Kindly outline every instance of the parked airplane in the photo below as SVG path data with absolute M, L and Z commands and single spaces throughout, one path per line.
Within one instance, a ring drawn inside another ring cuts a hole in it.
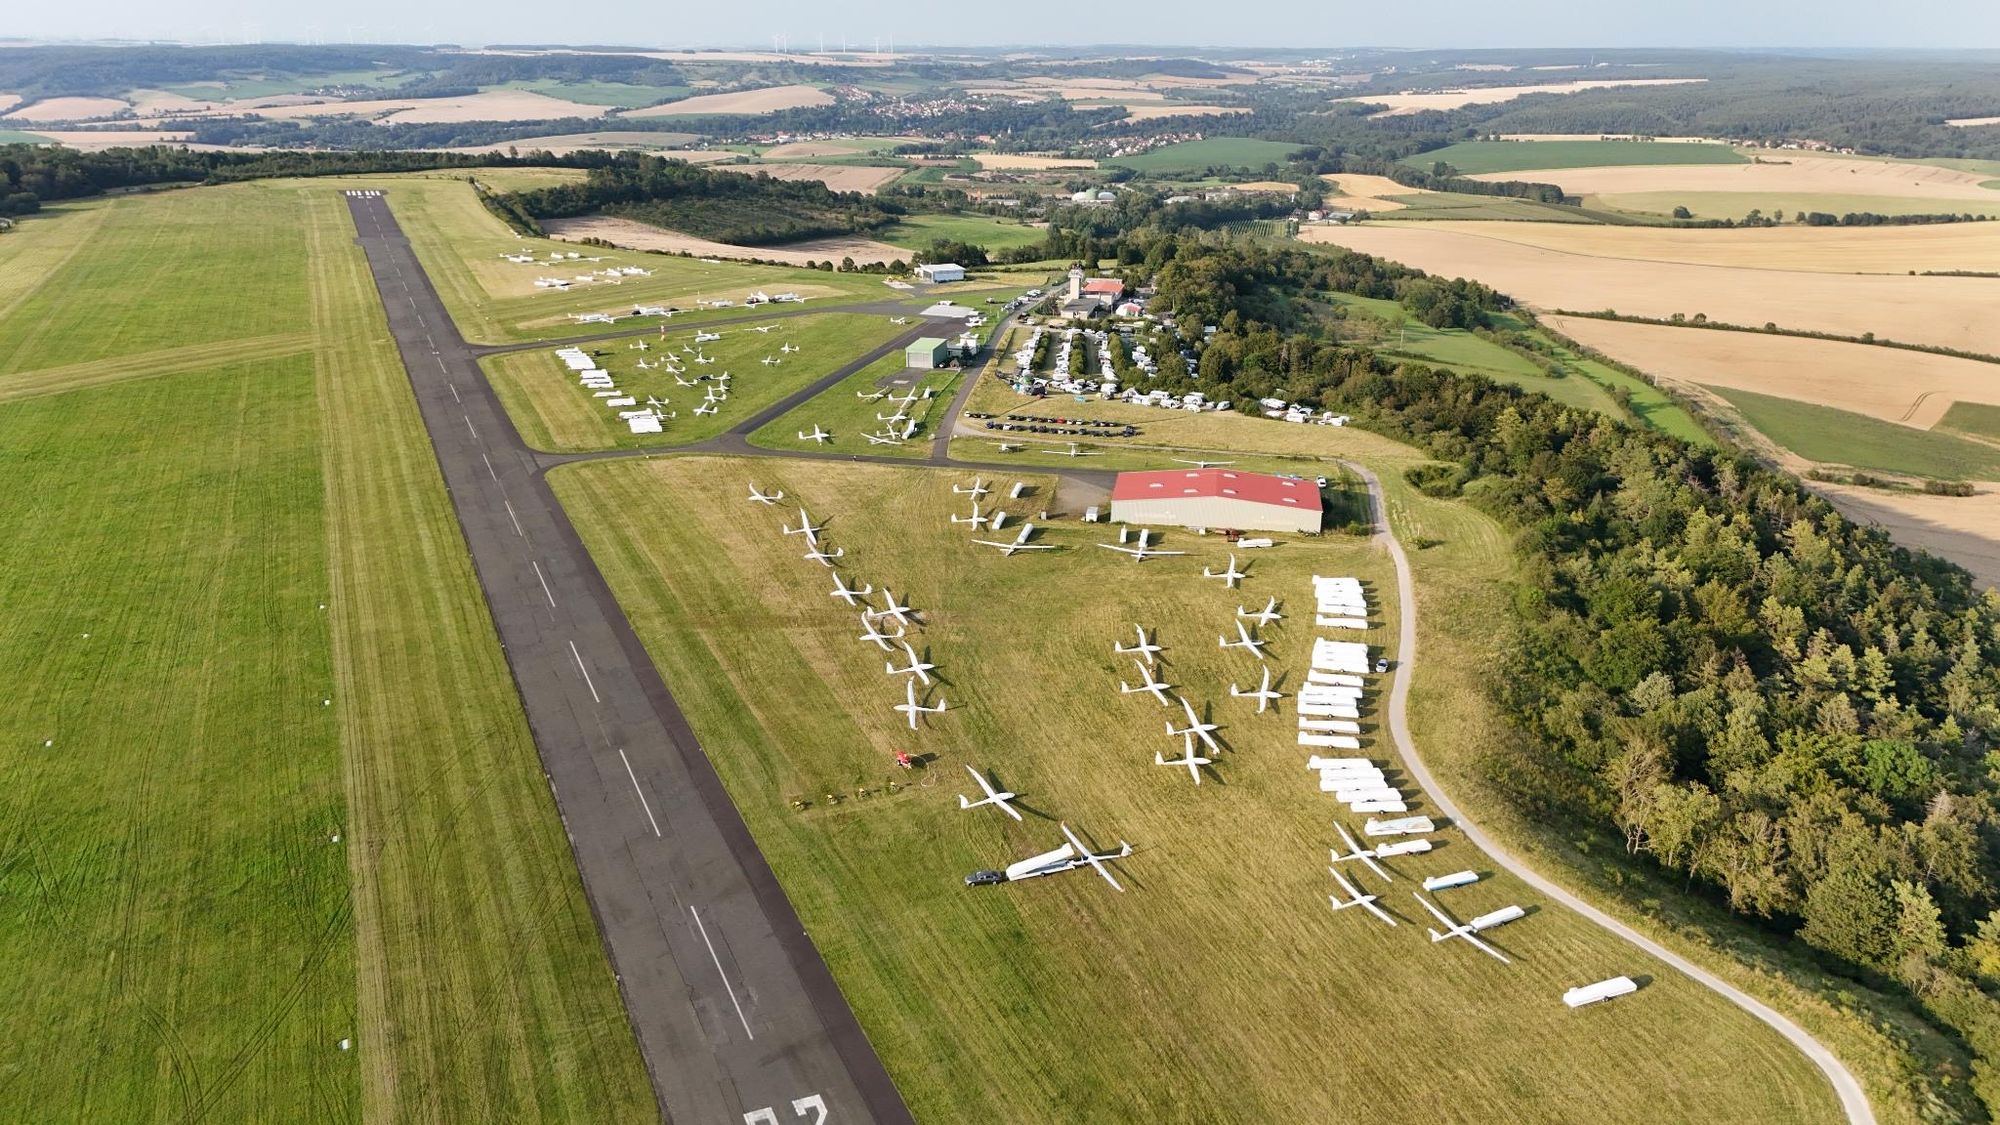
M 784 354 L 790 354 L 800 351 L 800 347 L 787 341 L 781 344 L 780 352 Z
M 1423 896 L 1414 892 L 1412 896 L 1446 927 L 1445 931 L 1427 930 L 1434 943 L 1460 936 L 1475 947 L 1506 964 L 1511 964 L 1509 958 L 1477 937 L 1478 933 L 1525 916 L 1525 911 L 1516 904 L 1476 917 L 1464 924 L 1458 924 L 1446 913 Z
M 810 440 L 818 444 L 830 440 L 833 435 L 829 432 L 824 431 L 816 423 L 811 433 L 799 432 L 797 436 L 800 441 Z
M 894 640 L 898 640 L 905 634 L 902 629 L 896 634 L 888 634 L 880 632 L 875 625 L 876 616 L 864 608 L 861 617 L 865 632 L 856 639 L 875 644 L 885 652 L 894 653 L 888 642 Z
M 607 314 L 601 313 L 586 313 L 584 314 L 570 314 L 579 324 L 594 323 L 610 324 L 615 323 L 615 318 Z
M 878 611 L 871 611 L 872 615 L 878 617 L 885 617 L 896 621 L 899 626 L 907 626 L 912 612 L 909 604 L 899 604 L 886 586 L 881 591 L 885 601 L 885 607 Z
M 1130 555 L 1134 558 L 1135 562 L 1141 562 L 1150 557 L 1183 555 L 1187 552 L 1161 550 L 1149 547 L 1149 541 L 1152 533 L 1150 528 L 1141 528 L 1139 534 L 1139 540 L 1136 547 L 1129 547 L 1118 544 L 1097 544 L 1101 547 Z
M 697 416 L 704 415 L 714 415 L 719 413 L 719 409 L 713 404 L 715 400 L 709 400 L 703 404 L 698 405 L 694 408 L 694 412 Z
M 856 392 L 858 398 L 868 402 L 878 401 L 886 396 L 887 392 L 880 390 L 872 392 Z
M 899 446 L 904 444 L 903 440 L 892 434 L 885 434 L 865 433 L 863 438 L 871 445 L 882 445 Z
M 1381 908 L 1375 905 L 1377 895 L 1363 894 L 1336 870 L 1329 866 L 1329 872 L 1349 898 L 1343 899 L 1337 896 L 1329 895 L 1330 902 L 1335 912 L 1353 906 L 1361 906 L 1389 925 L 1393 926 L 1397 925 L 1396 920 Z
M 1233 465 L 1234 461 L 1221 461 L 1187 460 L 1174 458 L 1175 462 L 1191 465 L 1202 471 L 1209 468 Z
M 1036 529 L 1033 523 L 1024 523 L 1015 539 L 1011 541 L 972 540 L 975 544 L 991 546 L 999 550 L 1006 557 L 1010 557 L 1015 551 L 1056 549 L 1054 544 L 1032 544 L 1027 541 Z
M 799 512 L 801 519 L 801 525 L 797 528 L 793 528 L 788 525 L 781 525 L 781 530 L 785 535 L 796 534 L 805 534 L 808 544 L 817 545 L 817 534 L 824 529 L 825 525 L 812 525 L 806 510 L 801 505 Z
M 1274 596 L 1268 599 L 1266 607 L 1262 610 L 1254 613 L 1246 612 L 1240 605 L 1237 612 L 1237 617 L 1253 621 L 1259 626 L 1266 626 L 1274 621 L 1282 619 L 1283 615 L 1275 611 L 1276 600 Z
M 1283 697 L 1281 693 L 1271 689 L 1271 674 L 1268 664 L 1262 668 L 1262 679 L 1259 687 L 1253 691 L 1244 691 L 1232 683 L 1229 690 L 1232 697 L 1245 698 L 1254 698 L 1258 700 L 1257 714 L 1261 714 L 1266 712 L 1270 704 Z
M 1247 572 L 1241 572 L 1237 570 L 1233 553 L 1230 553 L 1228 567 L 1222 572 L 1215 572 L 1205 566 L 1202 572 L 1203 577 L 1220 579 L 1224 581 L 1227 588 L 1235 588 L 1242 578 L 1247 577 Z
M 1360 849 L 1358 843 L 1344 825 L 1336 821 L 1335 827 L 1349 851 L 1342 853 L 1330 849 L 1331 857 L 1335 863 L 1359 858 L 1386 881 L 1391 879 L 1389 873 L 1378 866 L 1374 860 L 1404 855 L 1428 853 L 1432 847 L 1431 841 L 1427 839 L 1393 841 L 1377 844 L 1373 849 Z
M 649 350 L 649 345 L 645 340 L 641 340 L 627 345 L 629 350 L 638 350 L 642 352 Z
M 1068 842 L 1057 849 L 1010 864 L 1004 871 L 979 871 L 968 877 L 967 883 L 977 885 L 1016 881 L 1064 872 L 1088 865 L 1096 870 L 1115 890 L 1124 891 L 1103 861 L 1129 856 L 1132 851 L 1131 844 L 1122 841 L 1117 852 L 1092 853 L 1064 822 L 1060 827 Z
M 1164 706 L 1171 706 L 1171 702 L 1165 693 L 1174 686 L 1155 679 L 1148 664 L 1135 660 L 1135 666 L 1139 670 L 1142 681 L 1139 686 L 1133 687 L 1121 680 L 1119 688 L 1121 694 L 1136 694 L 1151 693 Z
M 676 384 L 683 387 L 691 387 L 699 385 L 704 377 L 699 377 L 695 380 L 691 381 L 680 378 L 680 372 L 676 371 L 672 373 Z
M 1165 759 L 1163 755 L 1156 751 L 1156 764 L 1164 766 L 1185 766 L 1197 786 L 1201 783 L 1200 766 L 1213 764 L 1211 759 L 1198 756 L 1193 751 L 1193 741 L 1191 736 L 1184 740 L 1184 751 L 1182 757 L 1175 759 Z
M 748 499 L 754 502 L 758 502 L 769 506 L 784 498 L 784 494 L 781 489 L 771 494 L 762 494 L 753 481 L 749 486 L 750 494 Z
M 956 494 L 973 496 L 976 504 L 978 498 L 988 494 L 991 490 L 984 486 L 982 477 L 976 477 L 974 483 L 969 487 L 952 486 L 952 492 Z
M 844 548 L 836 548 L 830 553 L 821 551 L 815 543 L 809 550 L 802 555 L 803 558 L 820 562 L 824 567 L 832 568 L 833 561 L 844 556 Z
M 988 521 L 987 517 L 980 514 L 980 506 L 975 499 L 971 515 L 963 517 L 952 515 L 948 517 L 950 524 L 967 524 L 976 528 L 984 526 Z
M 768 367 L 769 366 L 780 364 L 783 361 L 771 355 L 767 355 L 760 360 L 761 364 Z
M 720 332 L 711 332 L 697 331 L 694 337 L 694 341 L 697 345 L 708 342 L 720 341 L 721 337 Z
M 1243 621 L 1239 618 L 1235 623 L 1240 638 L 1235 641 L 1230 641 L 1224 637 L 1219 637 L 1219 647 L 1223 649 L 1236 648 L 1246 649 L 1256 655 L 1259 660 L 1267 659 L 1261 648 L 1270 642 L 1255 637 L 1251 634 Z
M 1174 729 L 1170 720 L 1166 723 L 1167 733 L 1171 736 L 1197 736 L 1209 750 L 1218 752 L 1223 748 L 1213 737 L 1212 732 L 1218 729 L 1217 724 L 1201 722 L 1189 702 L 1182 696 L 1180 701 L 1187 716 L 1189 727 L 1179 730 Z
M 1045 447 L 1043 451 L 1054 454 L 1074 457 L 1095 456 L 1102 454 L 1099 452 L 1086 452 L 1080 451 L 1079 443 L 1069 441 L 1067 450 L 1054 447 Z
M 932 682 L 928 672 L 935 669 L 936 665 L 923 661 L 907 640 L 899 641 L 909 662 L 906 666 L 898 667 L 892 662 L 885 662 L 885 674 L 893 675 L 898 674 L 913 675 L 927 686 Z
M 907 324 L 909 319 L 907 316 L 890 317 L 890 323 L 894 325 L 900 325 Z
M 1143 626 L 1135 624 L 1138 641 L 1134 646 L 1128 647 L 1114 642 L 1114 652 L 1120 654 L 1138 654 L 1147 664 L 1155 663 L 1155 654 L 1163 651 L 1162 646 L 1148 641 Z
M 840 575 L 837 571 L 834 575 L 835 581 L 835 587 L 830 593 L 830 597 L 841 598 L 847 606 L 852 607 L 857 604 L 857 599 L 873 593 L 872 583 L 858 590 L 846 587 Z
M 917 685 L 915 679 L 907 679 L 906 684 L 906 703 L 895 705 L 894 710 L 906 714 L 911 731 L 918 729 L 918 713 L 942 713 L 948 708 L 946 703 L 941 697 L 935 706 L 925 706 L 919 703 L 915 689 Z
M 994 805 L 1019 822 L 1023 819 L 1021 813 L 1008 803 L 1016 797 L 1014 793 L 995 789 L 984 774 L 969 764 L 965 767 L 972 775 L 985 795 L 980 801 L 971 801 L 963 795 L 959 796 L 961 809 L 970 809 L 990 804 Z
M 750 329 L 761 334 L 768 333 L 779 326 L 775 324 L 756 326 Z
M 997 450 L 1001 453 L 1018 452 L 1024 448 L 1023 444 L 1016 443 L 996 442 Z

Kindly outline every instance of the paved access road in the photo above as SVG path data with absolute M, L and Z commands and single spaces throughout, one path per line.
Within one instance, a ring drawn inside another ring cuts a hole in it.
M 1492 861 L 1544 895 L 1720 995 L 1780 1033 L 1820 1068 L 1832 1085 L 1851 1125 L 1872 1125 L 1875 1119 L 1862 1087 L 1841 1061 L 1796 1023 L 1749 994 L 1639 932 L 1535 871 L 1466 817 L 1441 788 L 1418 753 L 1407 725 L 1407 695 L 1417 652 L 1415 587 L 1407 556 L 1390 528 L 1382 485 L 1373 472 L 1354 462 L 1341 462 L 1364 482 L 1370 495 L 1376 540 L 1388 550 L 1394 567 L 1400 607 L 1397 663 L 1389 692 L 1388 725 L 1406 769 L 1437 809 Z
M 349 206 L 506 654 L 665 1118 L 680 1122 L 759 1125 L 911 1121 L 910 1115 L 628 621 L 476 364 L 477 351 L 463 342 L 382 196 L 349 196 Z

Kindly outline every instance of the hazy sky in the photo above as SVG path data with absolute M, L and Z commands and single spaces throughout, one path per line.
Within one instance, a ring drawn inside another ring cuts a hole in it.
M 1334 47 L 1363 45 L 1429 47 L 1598 46 L 2000 47 L 2000 0 L 1727 0 L 1660 2 L 1552 0 L 1359 0 L 1268 0 L 1244 4 L 1199 0 L 1081 3 L 1029 0 L 987 8 L 914 0 L 761 0 L 730 4 L 612 0 L 573 5 L 534 0 L 345 0 L 279 4 L 270 0 L 91 0 L 80 5 L 45 3 L 10 5 L 0 36 L 158 38 L 203 41 L 545 42 L 687 46 L 770 46 L 773 35 L 786 34 L 793 49 L 813 49 L 821 40 L 870 48 L 875 41 L 935 45 L 1149 43 L 1188 45 Z

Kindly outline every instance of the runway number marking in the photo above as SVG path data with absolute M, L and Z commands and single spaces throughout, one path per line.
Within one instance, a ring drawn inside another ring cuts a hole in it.
M 577 665 L 581 671 L 595 701 L 601 703 L 601 698 L 597 692 L 575 644 L 573 640 L 568 642 Z M 539 576 L 539 567 L 537 571 Z
M 796 1116 L 806 1118 L 809 1110 L 814 1112 L 807 1125 L 822 1125 L 826 1121 L 828 1112 L 823 1096 L 814 1094 L 793 1100 L 791 1104 Z M 744 1113 L 744 1125 L 780 1125 L 780 1120 L 773 1106 Z
M 629 759 L 621 747 L 618 751 L 626 770 L 654 832 L 657 838 L 662 835 L 649 803 L 637 780 Z
M 728 980 L 715 949 L 695 908 L 690 904 L 688 908 L 721 979 L 730 997 L 740 1022 L 749 1038 L 754 1041 L 754 1032 L 752 1032 L 732 986 Z M 822 1106 L 822 1119 L 825 1112 Z M 746 1121 L 751 1117 L 746 1114 Z

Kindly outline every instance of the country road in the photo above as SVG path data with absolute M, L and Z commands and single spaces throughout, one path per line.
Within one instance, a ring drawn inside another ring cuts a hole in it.
M 1815 1063 L 1830 1081 L 1851 1125 L 1872 1125 L 1876 1118 L 1859 1082 L 1837 1057 L 1787 1016 L 1575 895 L 1530 867 L 1467 817 L 1450 798 L 1422 759 L 1407 724 L 1407 702 L 1412 672 L 1417 658 L 1416 603 L 1414 583 L 1407 555 L 1389 524 L 1385 497 L 1379 478 L 1365 466 L 1342 460 L 1342 466 L 1363 479 L 1370 496 L 1375 539 L 1385 547 L 1394 565 L 1400 609 L 1397 657 L 1388 699 L 1388 726 L 1406 769 L 1435 808 L 1496 864 L 1552 900 L 1713 991 L 1777 1031 Z

